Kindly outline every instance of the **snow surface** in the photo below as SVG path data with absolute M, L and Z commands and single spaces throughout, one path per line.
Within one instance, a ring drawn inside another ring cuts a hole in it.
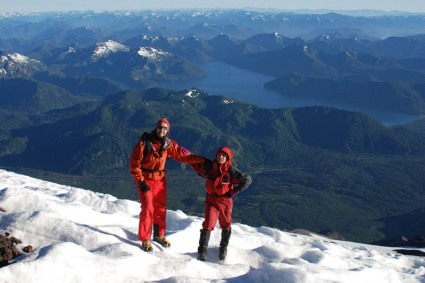
M 22 63 L 24 64 L 29 62 L 30 60 L 29 58 L 23 55 L 16 53 L 12 53 L 11 55 L 10 53 L 10 58 L 16 62 Z
M 44 181 L 0 169 L 0 232 L 7 232 L 22 241 L 21 247 L 31 244 L 35 252 L 17 257 L 11 264 L 0 269 L 0 282 L 16 283 L 47 282 L 260 282 L 354 282 L 425 282 L 425 258 L 397 254 L 390 248 L 330 240 L 319 236 L 308 236 L 290 233 L 266 227 L 255 227 L 234 223 L 226 262 L 220 262 L 217 258 L 220 229 L 213 230 L 211 237 L 208 262 L 196 261 L 199 232 L 203 218 L 190 216 L 181 211 L 167 211 L 167 236 L 172 244 L 168 250 L 154 244 L 154 251 L 149 254 L 138 248 L 137 234 L 139 202 L 121 199 L 109 195 Z
M 190 90 L 184 95 L 189 97 L 191 98 L 195 98 L 199 96 L 199 92 L 195 90 L 191 90 L 193 89 Z
M 8 71 L 14 73 L 15 69 L 20 67 L 21 66 L 34 66 L 40 68 L 42 68 L 44 65 L 41 61 L 27 57 L 18 53 L 10 53 L 12 54 L 5 53 L 5 55 L 1 55 L 0 58 L 0 75 L 7 75 Z M 6 67 L 3 66 L 7 65 L 7 69 Z
M 97 59 L 106 57 L 113 53 L 120 52 L 129 52 L 129 48 L 126 46 L 120 43 L 111 40 L 107 40 L 109 41 L 97 43 L 92 56 L 93 59 Z
M 140 56 L 145 57 L 151 60 L 157 60 L 162 58 L 171 56 L 171 53 L 166 52 L 152 47 L 140 47 L 138 53 Z
M 22 64 L 27 64 L 31 62 L 40 63 L 41 63 L 40 61 L 33 59 L 31 59 L 23 55 L 16 53 L 10 53 L 12 54 L 8 54 L 0 56 L 0 62 L 4 63 L 6 62 L 10 62 L 8 63 L 13 64 L 14 62 Z
M 233 100 L 225 99 L 222 101 L 226 104 L 231 104 L 235 102 Z

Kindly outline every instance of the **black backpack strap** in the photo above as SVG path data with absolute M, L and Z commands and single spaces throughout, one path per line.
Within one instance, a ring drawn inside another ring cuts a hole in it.
M 139 142 L 143 143 L 144 149 L 144 150 L 143 154 L 146 155 L 146 153 L 150 150 L 156 151 L 152 144 L 152 142 L 150 140 L 150 133 L 146 132 L 144 132 L 141 136 L 139 140 Z
M 145 147 L 147 140 L 148 142 L 150 138 L 150 134 L 147 132 L 142 132 L 144 133 L 140 136 L 139 141 L 144 143 L 143 144 Z

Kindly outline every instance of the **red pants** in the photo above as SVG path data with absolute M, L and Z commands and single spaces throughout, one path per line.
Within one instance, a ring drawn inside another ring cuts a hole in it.
M 220 228 L 226 230 L 230 229 L 231 227 L 232 218 L 233 200 L 232 198 L 219 197 L 215 197 L 208 194 L 205 202 L 205 206 L 204 215 L 205 219 L 202 225 L 203 229 L 211 231 L 214 230 L 217 220 L 219 221 Z
M 141 211 L 139 217 L 139 222 L 138 237 L 140 241 L 146 241 L 151 239 L 152 229 L 153 224 L 157 224 L 159 229 L 159 236 L 164 236 L 166 227 L 166 213 L 167 191 L 166 179 L 164 178 L 158 180 L 151 180 L 145 179 L 146 183 L 152 190 L 143 193 L 138 189 L 139 196 L 139 200 L 141 204 Z

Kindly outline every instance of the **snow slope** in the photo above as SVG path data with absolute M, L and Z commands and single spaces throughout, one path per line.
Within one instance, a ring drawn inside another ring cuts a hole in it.
M 139 204 L 134 201 L 119 199 L 112 196 L 32 178 L 0 169 L 0 208 L 6 212 L 0 212 L 0 233 L 8 232 L 23 242 L 20 246 L 33 245 L 35 252 L 17 257 L 12 264 L 0 269 L 0 282 L 65 282 L 228 282 L 357 282 L 425 282 L 425 258 L 397 254 L 390 248 L 335 241 L 315 236 L 304 236 L 266 227 L 252 227 L 238 223 L 234 224 L 227 258 L 224 263 L 217 260 L 220 229 L 213 231 L 210 242 L 208 262 L 196 261 L 197 248 L 202 218 L 187 215 L 181 211 L 167 211 L 167 236 L 173 245 L 167 250 L 155 245 L 152 253 L 146 253 L 138 248 L 137 233 Z

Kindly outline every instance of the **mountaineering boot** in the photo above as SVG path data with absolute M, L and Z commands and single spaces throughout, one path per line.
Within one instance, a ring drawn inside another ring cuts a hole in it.
M 153 250 L 152 246 L 150 241 L 143 241 L 142 244 L 141 249 L 146 252 L 149 252 Z
M 167 248 L 171 246 L 171 244 L 168 239 L 164 236 L 160 237 L 162 236 L 154 236 L 153 240 L 156 242 L 157 242 L 162 246 L 166 248 Z
M 219 250 L 219 260 L 220 260 L 224 261 L 227 255 L 227 248 L 231 234 L 231 229 L 227 230 L 222 230 L 221 237 L 220 245 Z
M 160 236 L 159 233 L 159 225 L 157 224 L 153 224 L 153 230 L 154 234 L 153 239 L 154 241 L 159 243 L 162 246 L 166 248 L 170 247 L 171 245 L 170 241 L 164 236 Z
M 198 255 L 197 259 L 201 261 L 205 261 L 207 257 L 207 249 L 211 231 L 206 230 L 202 229 L 200 231 L 200 237 L 198 251 Z
M 157 224 L 153 224 L 153 231 L 154 237 L 157 236 L 159 236 L 159 225 Z

